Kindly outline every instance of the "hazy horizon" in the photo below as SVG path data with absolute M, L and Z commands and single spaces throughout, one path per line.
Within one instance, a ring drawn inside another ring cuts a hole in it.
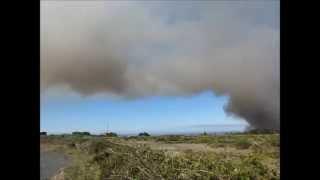
M 146 132 L 150 134 L 151 135 L 170 135 L 179 134 L 183 135 L 194 134 L 201 134 L 205 132 L 209 134 L 219 133 L 238 132 L 245 132 L 247 125 L 239 125 L 241 124 L 235 125 L 237 124 L 231 125 L 215 125 L 209 124 L 211 125 L 206 125 L 203 127 L 196 127 L 200 125 L 194 125 L 194 127 L 187 127 L 189 128 L 184 127 L 178 128 L 174 128 L 170 130 L 165 131 L 157 130 L 156 131 L 152 130 L 150 131 L 141 129 L 141 131 L 115 131 L 111 129 L 103 131 L 103 130 L 98 131 L 82 129 L 76 129 L 68 131 L 61 132 L 55 131 L 42 131 L 40 132 L 45 132 L 48 134 L 70 134 L 73 132 L 89 132 L 90 134 L 97 135 L 104 134 L 107 132 L 113 132 L 119 135 L 138 135 L 139 133 Z

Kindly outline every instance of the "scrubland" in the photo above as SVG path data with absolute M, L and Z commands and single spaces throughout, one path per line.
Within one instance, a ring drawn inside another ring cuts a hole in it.
M 41 148 L 54 151 L 61 151 L 72 157 L 72 164 L 63 170 L 63 179 L 70 180 L 104 180 L 108 179 L 121 180 L 159 180 L 163 179 L 174 180 L 187 180 L 191 179 L 206 180 L 249 180 L 253 179 L 260 180 L 265 180 L 280 179 L 280 142 L 278 133 L 256 134 L 250 134 L 229 134 L 216 136 L 212 135 L 186 136 L 164 136 L 134 137 L 116 137 L 94 136 L 58 135 L 53 136 L 41 137 Z

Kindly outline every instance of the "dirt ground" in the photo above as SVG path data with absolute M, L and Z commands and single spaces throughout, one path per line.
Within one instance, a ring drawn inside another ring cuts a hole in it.
M 53 177 L 54 176 L 53 180 L 61 180 L 63 176 L 63 175 L 60 174 L 63 173 L 62 169 L 67 166 L 70 162 L 70 160 L 67 156 L 60 152 L 51 151 L 50 148 L 43 146 L 43 149 L 41 149 L 40 158 L 40 180 L 47 180 Z M 59 174 L 56 176 L 54 175 Z

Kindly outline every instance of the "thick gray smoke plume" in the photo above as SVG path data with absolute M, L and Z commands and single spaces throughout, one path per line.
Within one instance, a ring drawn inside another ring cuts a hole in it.
M 182 96 L 195 94 L 207 90 L 211 90 L 220 95 L 226 95 L 231 98 L 225 109 L 228 113 L 245 119 L 252 127 L 257 128 L 279 129 L 280 98 L 279 69 L 279 3 L 274 1 L 270 2 L 192 2 L 146 2 L 142 3 L 130 1 L 126 2 L 98 1 L 92 2 L 78 1 L 41 1 L 41 89 L 45 90 L 52 87 L 66 86 L 83 95 L 93 95 L 99 93 L 111 93 L 119 96 L 133 98 L 157 95 L 169 96 L 173 95 Z

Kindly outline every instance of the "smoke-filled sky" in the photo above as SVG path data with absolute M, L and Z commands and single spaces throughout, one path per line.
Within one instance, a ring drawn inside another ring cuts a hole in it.
M 264 128 L 279 129 L 280 113 L 279 100 L 279 1 L 139 1 L 41 1 L 41 78 L 42 102 L 41 106 L 43 114 L 66 103 L 63 99 L 67 99 L 72 94 L 76 93 L 81 102 L 87 104 L 94 98 L 100 97 L 106 103 L 113 101 L 120 101 L 125 104 L 156 97 L 154 101 L 163 102 L 163 99 L 169 99 L 168 104 L 175 98 L 186 98 L 190 100 L 195 97 L 207 92 L 212 92 L 218 96 L 208 96 L 224 111 L 224 117 L 244 120 L 254 128 Z M 55 98 L 60 99 L 60 105 L 55 107 L 46 105 Z M 49 122 L 53 114 L 41 117 L 42 126 Z M 93 117 L 101 116 L 107 118 L 110 114 L 100 111 Z M 88 118 L 85 123 L 92 123 L 96 120 Z M 216 100 L 220 96 L 225 98 L 224 102 Z M 213 114 L 205 119 L 217 119 Z M 191 109 L 185 109 L 181 114 L 187 113 Z M 145 114 L 140 114 L 136 119 L 142 118 Z M 122 113 L 128 113 L 124 107 L 118 106 L 124 109 Z M 194 124 L 197 124 L 197 117 L 194 117 Z M 212 104 L 212 112 L 216 108 Z M 66 115 L 64 121 L 70 118 Z M 77 108 L 77 103 L 72 105 Z M 174 117 L 179 117 L 178 112 Z M 202 107 L 206 109 L 211 107 Z

